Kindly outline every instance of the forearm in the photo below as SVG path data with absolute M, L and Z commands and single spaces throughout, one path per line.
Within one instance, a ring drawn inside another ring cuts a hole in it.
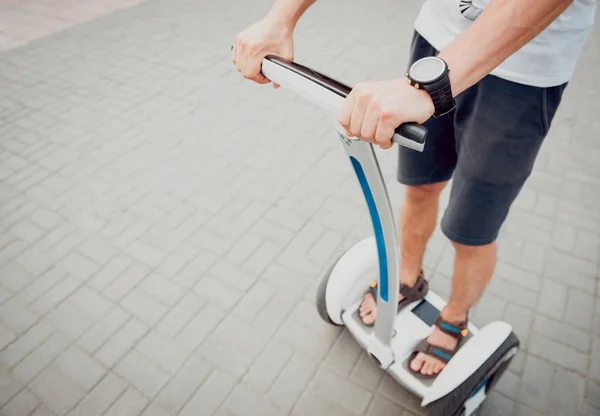
M 316 0 L 276 0 L 269 12 L 269 16 L 273 18 L 284 22 L 293 28 L 306 10 L 316 2 Z
M 514 53 L 534 38 L 548 26 L 571 4 L 573 0 L 492 0 L 486 8 L 466 31 L 461 34 L 438 55 L 448 63 L 453 94 L 457 95 L 476 83 Z

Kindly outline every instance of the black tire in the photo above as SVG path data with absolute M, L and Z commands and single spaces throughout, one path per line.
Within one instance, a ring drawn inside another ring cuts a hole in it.
M 516 354 L 514 354 L 503 362 L 503 358 L 514 349 L 519 347 L 520 343 L 515 334 L 511 332 L 507 339 L 501 345 L 488 359 L 481 367 L 459 386 L 447 395 L 431 403 L 428 407 L 428 416 L 459 416 L 464 414 L 464 404 L 472 395 L 483 380 L 487 378 L 489 379 L 485 386 L 487 394 L 494 387 Z
M 331 274 L 335 266 L 339 260 L 343 255 L 342 253 L 330 266 L 324 275 L 320 284 L 317 290 L 316 297 L 316 304 L 317 310 L 320 316 L 326 323 L 339 327 L 343 326 L 332 321 L 327 311 L 326 298 L 327 285 Z

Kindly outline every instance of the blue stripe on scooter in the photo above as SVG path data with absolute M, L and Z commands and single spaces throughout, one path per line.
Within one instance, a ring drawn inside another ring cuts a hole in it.
M 353 167 L 357 176 L 366 200 L 372 221 L 376 240 L 378 253 L 380 274 L 379 284 L 380 296 L 384 302 L 388 302 L 388 275 L 387 260 L 385 244 L 381 221 L 376 206 L 373 195 L 362 167 L 358 160 L 351 156 L 350 159 Z

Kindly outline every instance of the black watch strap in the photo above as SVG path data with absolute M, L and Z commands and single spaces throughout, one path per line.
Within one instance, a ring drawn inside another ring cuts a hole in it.
M 434 117 L 440 117 L 452 111 L 455 107 L 455 102 L 451 87 L 449 75 L 449 70 L 446 63 L 440 57 L 425 57 L 415 63 L 416 64 L 423 60 L 437 61 L 438 65 L 443 64 L 445 70 L 437 77 L 426 82 L 419 83 L 419 81 L 412 77 L 410 71 L 407 74 L 407 76 L 413 86 L 427 91 L 433 101 L 434 107 Z

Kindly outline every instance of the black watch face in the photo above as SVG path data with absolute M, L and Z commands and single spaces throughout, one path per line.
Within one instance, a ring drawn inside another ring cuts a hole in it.
M 415 62 L 411 67 L 409 71 L 410 78 L 419 83 L 425 84 L 433 82 L 441 77 L 446 72 L 446 64 L 442 59 L 435 57 L 426 57 Z

